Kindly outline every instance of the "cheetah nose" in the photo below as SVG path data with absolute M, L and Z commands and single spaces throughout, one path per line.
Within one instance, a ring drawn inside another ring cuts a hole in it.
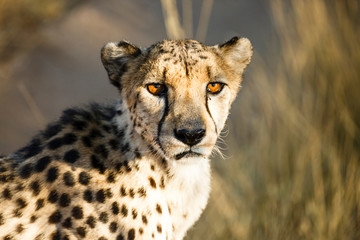
M 193 130 L 183 129 L 177 130 L 177 128 L 174 132 L 175 137 L 179 140 L 188 145 L 191 146 L 195 145 L 201 141 L 205 135 L 206 130 L 204 129 L 197 129 Z

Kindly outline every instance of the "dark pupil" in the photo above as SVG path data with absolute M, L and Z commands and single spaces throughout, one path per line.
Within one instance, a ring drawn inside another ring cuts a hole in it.
M 160 85 L 158 84 L 152 85 L 156 88 L 160 88 Z
M 212 83 L 211 86 L 214 87 L 217 85 L 214 83 Z

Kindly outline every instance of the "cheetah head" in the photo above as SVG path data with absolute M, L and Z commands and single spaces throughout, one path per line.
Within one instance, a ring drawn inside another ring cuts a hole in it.
M 224 126 L 231 104 L 235 98 L 240 86 L 243 71 L 250 61 L 252 54 L 252 46 L 248 39 L 235 37 L 222 45 L 206 46 L 194 40 L 165 40 L 144 49 L 139 48 L 125 41 L 117 43 L 109 43 L 104 46 L 101 53 L 102 61 L 108 73 L 111 83 L 119 89 L 122 99 L 125 99 L 130 112 L 133 126 L 142 137 L 155 152 L 169 161 L 185 162 L 192 159 L 208 157 L 211 153 L 218 137 Z

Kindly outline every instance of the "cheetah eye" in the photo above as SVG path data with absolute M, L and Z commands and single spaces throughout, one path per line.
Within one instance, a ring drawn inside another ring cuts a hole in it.
M 207 86 L 207 90 L 209 93 L 216 94 L 221 92 L 225 84 L 221 83 L 209 83 Z
M 152 84 L 148 84 L 147 86 L 147 90 L 152 94 L 156 96 L 158 96 L 162 95 L 166 92 L 166 88 L 163 84 L 159 84 L 156 83 Z

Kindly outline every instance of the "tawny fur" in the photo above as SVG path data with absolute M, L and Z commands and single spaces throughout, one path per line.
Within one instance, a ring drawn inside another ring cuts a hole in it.
M 159 42 L 146 49 L 140 49 L 126 42 L 107 44 L 102 50 L 102 60 L 112 84 L 119 89 L 121 99 L 109 106 L 93 104 L 86 107 L 66 110 L 60 120 L 49 125 L 47 129 L 38 134 L 28 145 L 15 153 L 0 159 L 0 239 L 100 239 L 182 239 L 198 218 L 206 205 L 210 190 L 210 166 L 208 158 L 224 125 L 232 103 L 239 89 L 244 69 L 250 61 L 252 50 L 250 42 L 246 39 L 236 37 L 222 45 L 206 46 L 192 40 Z M 161 95 L 152 94 L 148 88 L 149 84 L 161 85 L 164 89 Z M 208 83 L 219 83 L 222 88 L 217 94 L 209 91 Z M 200 129 L 203 134 L 191 139 L 188 134 Z

